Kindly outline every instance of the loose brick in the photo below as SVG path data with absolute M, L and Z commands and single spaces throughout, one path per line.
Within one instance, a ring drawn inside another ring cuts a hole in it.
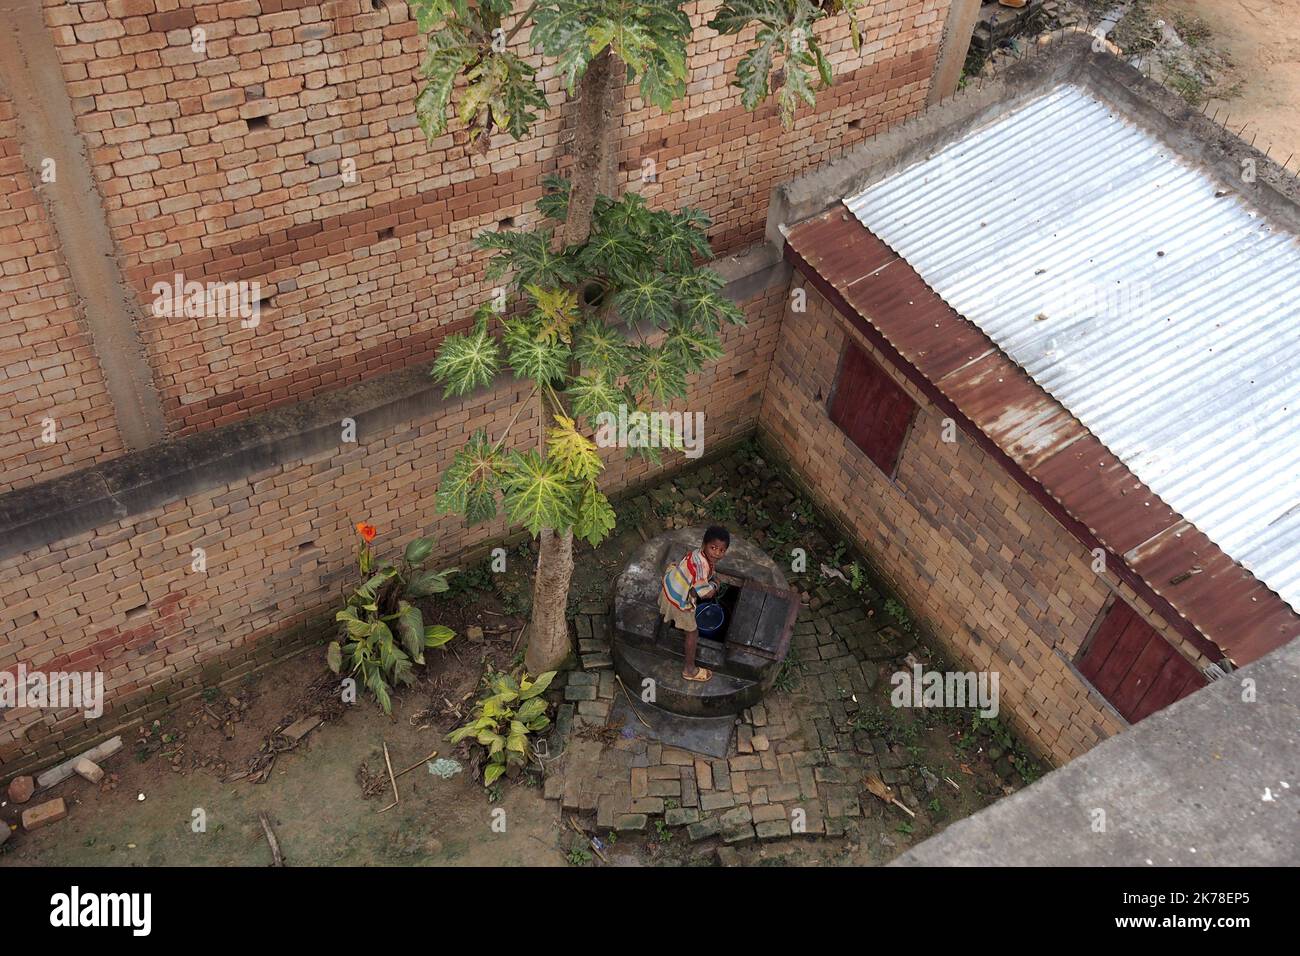
M 23 828 L 28 831 L 33 831 L 62 820 L 67 816 L 67 808 L 63 798 L 56 798 L 27 809 L 22 814 L 22 820 Z

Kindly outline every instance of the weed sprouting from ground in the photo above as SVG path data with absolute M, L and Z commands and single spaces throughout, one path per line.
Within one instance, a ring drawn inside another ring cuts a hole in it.
M 793 692 L 799 686 L 802 677 L 801 670 L 801 665 L 798 652 L 792 644 L 773 684 L 776 690 L 785 693 Z

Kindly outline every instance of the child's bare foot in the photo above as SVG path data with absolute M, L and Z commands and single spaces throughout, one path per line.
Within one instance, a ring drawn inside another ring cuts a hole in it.
M 706 682 L 713 676 L 711 671 L 708 668 L 696 666 L 693 673 L 685 668 L 682 675 L 687 681 Z

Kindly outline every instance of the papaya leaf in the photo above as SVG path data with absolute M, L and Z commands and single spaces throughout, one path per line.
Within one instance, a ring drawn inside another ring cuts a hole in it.
M 557 466 L 533 450 L 522 454 L 513 450 L 509 457 L 509 467 L 502 479 L 505 495 L 505 507 L 512 521 L 525 527 L 535 536 L 545 527 L 560 529 L 566 528 L 572 523 L 575 504 L 571 485 Z

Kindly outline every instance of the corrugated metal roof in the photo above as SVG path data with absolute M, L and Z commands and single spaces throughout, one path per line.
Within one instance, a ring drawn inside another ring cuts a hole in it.
M 1062 86 L 844 201 L 860 222 L 907 261 L 942 299 L 983 331 L 1173 509 L 1300 611 L 1300 437 L 1295 424 L 1300 405 L 1300 240 L 1263 219 L 1235 193 L 1180 157 L 1149 133 L 1078 87 Z
M 788 229 L 784 255 L 877 347 L 940 408 L 952 415 L 1089 549 L 1101 542 L 1116 558 L 1109 565 L 1202 652 L 1215 661 L 1224 655 L 1243 666 L 1300 635 L 1300 615 L 1147 487 L 1066 409 L 993 343 L 989 336 L 946 304 L 908 263 L 844 209 L 836 209 Z

